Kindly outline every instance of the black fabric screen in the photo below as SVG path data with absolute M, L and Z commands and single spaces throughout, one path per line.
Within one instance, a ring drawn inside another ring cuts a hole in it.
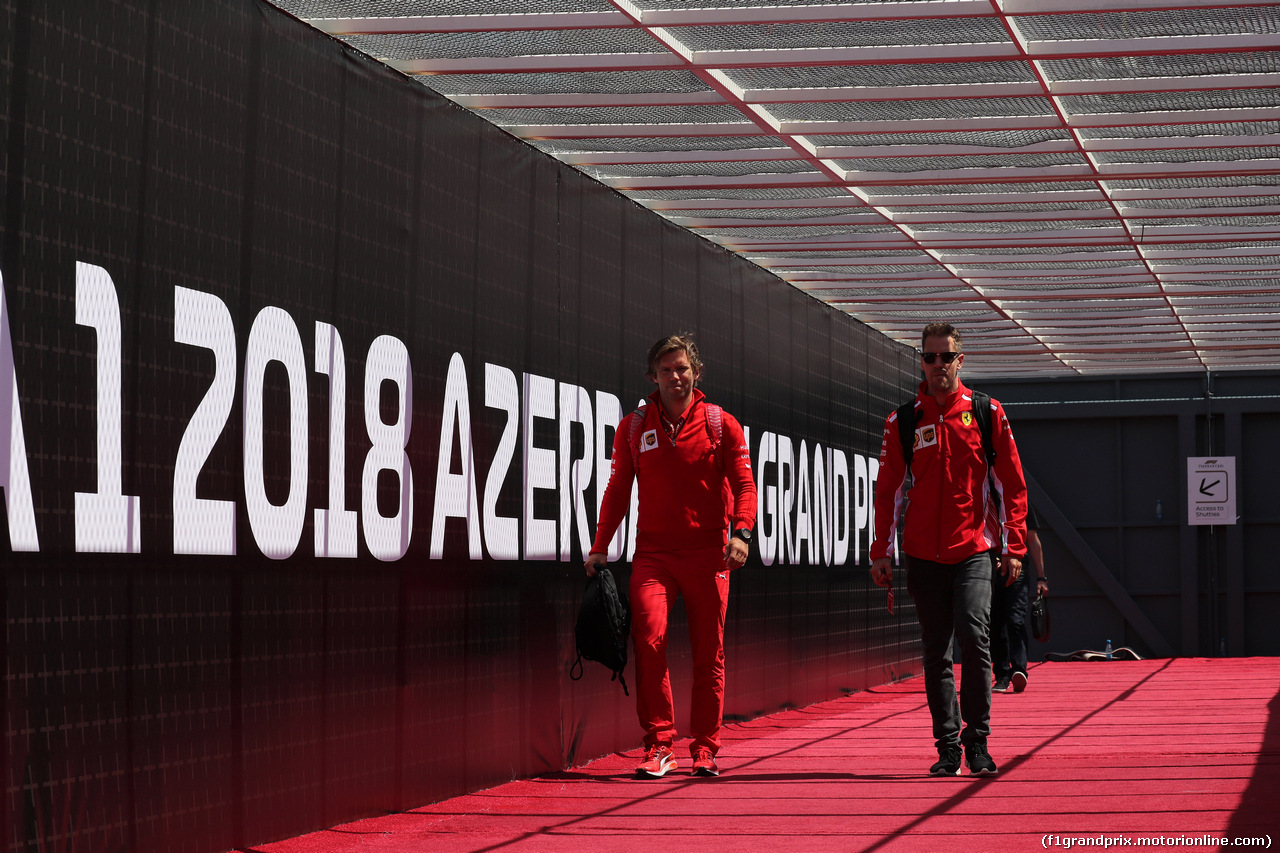
M 741 719 L 884 682 L 914 668 L 919 651 L 908 606 L 891 619 L 866 577 L 865 509 L 882 420 L 916 381 L 909 351 L 524 145 L 472 115 L 266 5 L 247 0 L 53 2 L 0 0 L 0 273 L 4 299 L 0 400 L 9 461 L 0 534 L 4 574 L 5 850 L 218 851 L 293 835 L 384 810 L 406 808 L 638 744 L 633 708 L 602 670 L 570 682 L 573 618 L 582 587 L 582 537 L 591 533 L 613 420 L 647 393 L 642 354 L 657 336 L 687 328 L 697 335 L 708 363 L 703 389 L 748 426 L 762 481 L 784 508 L 761 520 L 760 552 L 733 579 L 728 636 L 728 716 Z M 837 489 L 848 510 L 843 559 L 812 513 L 815 489 Z M 687 652 L 677 625 L 672 656 L 676 684 L 688 686 Z M 848 478 L 831 485 L 841 459 Z

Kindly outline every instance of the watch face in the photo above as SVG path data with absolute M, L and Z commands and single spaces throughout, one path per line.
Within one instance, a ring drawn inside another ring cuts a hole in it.
M 734 536 L 749 543 L 751 539 L 751 530 L 742 529 L 742 530 L 735 531 Z

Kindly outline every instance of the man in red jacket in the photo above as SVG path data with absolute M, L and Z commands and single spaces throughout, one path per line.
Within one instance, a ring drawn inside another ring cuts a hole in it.
M 989 466 L 971 392 L 957 378 L 963 362 L 961 334 L 949 324 L 933 323 L 923 329 L 921 357 L 925 377 L 914 402 L 916 431 L 908 480 L 896 411 L 887 418 L 883 435 L 875 501 L 875 538 L 871 550 L 871 579 L 878 585 L 892 589 L 892 567 L 897 535 L 901 531 L 908 591 L 913 598 L 922 632 L 925 687 L 939 759 L 930 769 L 931 775 L 959 775 L 962 749 L 972 775 L 996 774 L 997 767 L 986 749 L 990 728 L 991 689 L 989 631 L 994 548 L 1002 553 L 1001 570 L 1009 584 L 1018 578 L 1025 549 L 1026 485 L 1014 439 L 1001 404 L 990 400 L 994 464 Z M 953 638 L 959 649 L 962 664 L 960 698 L 957 703 L 952 652 Z M 990 528 L 986 523 L 987 507 L 999 505 L 999 517 Z
M 621 421 L 615 433 L 610 480 L 603 496 L 595 539 L 584 568 L 590 577 L 605 563 L 610 543 L 629 506 L 633 480 L 638 482 L 637 542 L 629 587 L 636 680 L 637 715 L 644 730 L 645 758 L 636 770 L 640 777 L 657 778 L 676 768 L 674 710 L 666 654 L 668 617 L 678 595 L 684 595 L 693 661 L 690 731 L 693 775 L 718 776 L 715 756 L 720 747 L 724 686 L 723 635 L 731 571 L 746 561 L 756 512 L 756 491 L 743 429 L 731 415 L 708 403 L 696 387 L 703 365 L 688 333 L 666 337 L 650 347 L 646 377 L 658 386 L 646 406 Z

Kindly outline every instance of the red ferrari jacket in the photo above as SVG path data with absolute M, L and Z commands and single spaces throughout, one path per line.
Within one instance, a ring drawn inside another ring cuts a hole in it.
M 629 508 L 633 481 L 638 480 L 637 550 L 670 551 L 725 545 L 730 529 L 753 529 L 756 512 L 756 487 L 751 473 L 749 451 L 740 423 L 725 411 L 719 447 L 708 428 L 704 395 L 695 389 L 693 402 L 675 442 L 671 441 L 660 421 L 658 392 L 650 395 L 634 464 L 628 415 L 617 427 L 613 445 L 611 475 L 601 505 L 592 553 L 608 553 L 610 541 Z
M 885 421 L 875 499 L 875 537 L 870 554 L 871 560 L 894 555 L 897 536 L 902 535 L 902 549 L 912 557 L 950 564 L 958 563 L 979 552 L 999 548 L 1012 558 L 1025 556 L 1027 493 L 1025 479 L 1007 416 L 998 401 L 992 399 L 992 441 L 996 454 L 990 480 L 979 426 L 973 416 L 971 391 L 961 383 L 941 406 L 927 391 L 922 382 L 916 398 L 916 429 L 909 487 L 907 481 L 896 410 Z M 987 529 L 986 519 L 991 488 L 998 492 L 1000 536 Z

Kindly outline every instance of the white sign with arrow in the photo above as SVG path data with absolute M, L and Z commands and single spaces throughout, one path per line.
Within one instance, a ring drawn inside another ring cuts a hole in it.
M 1235 457 L 1187 457 L 1188 485 L 1188 525 L 1233 525 L 1237 522 L 1236 505 L 1236 472 Z

